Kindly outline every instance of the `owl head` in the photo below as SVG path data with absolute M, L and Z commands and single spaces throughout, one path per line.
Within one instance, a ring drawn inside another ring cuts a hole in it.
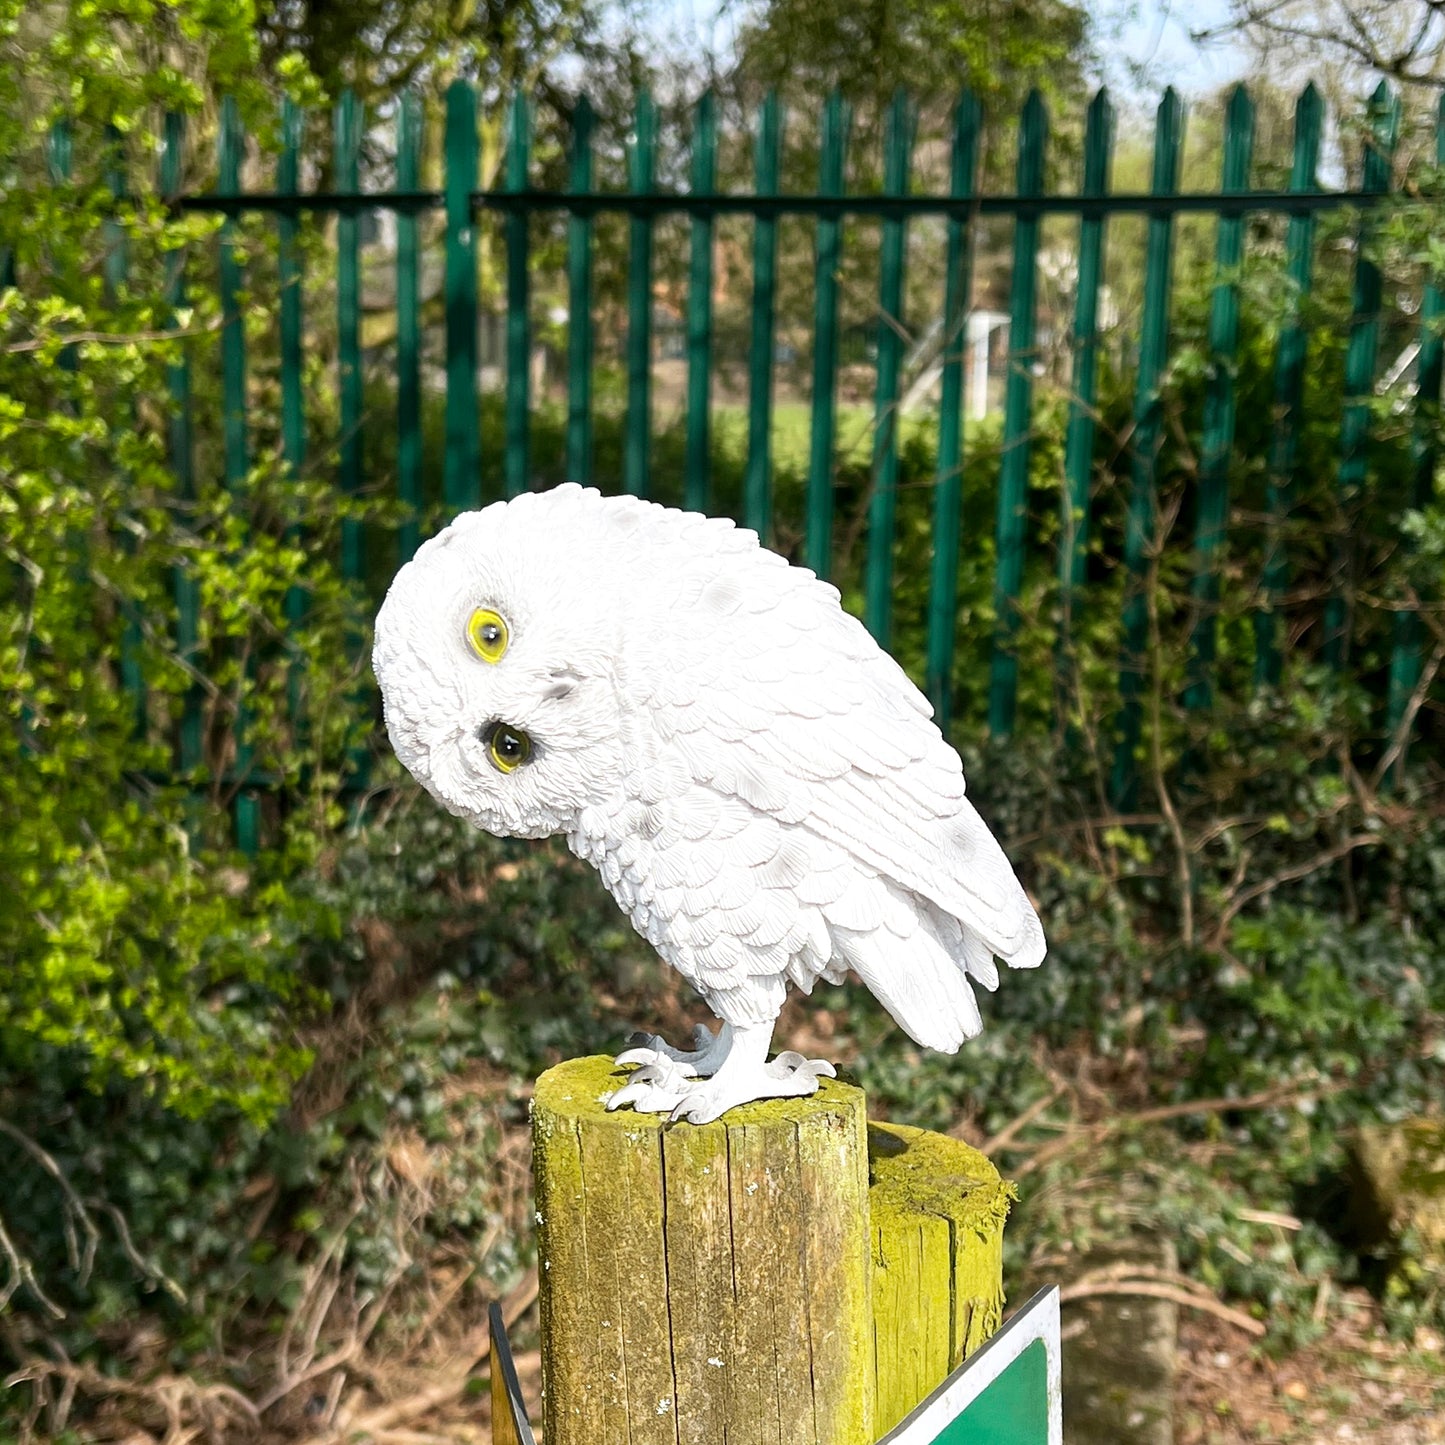
M 376 621 L 373 667 L 383 695 L 385 720 L 392 746 L 406 767 L 444 807 L 487 831 L 503 836 L 540 837 L 570 830 L 581 807 L 614 789 L 622 762 L 617 679 L 621 624 L 613 599 L 619 590 L 607 575 L 605 538 L 581 550 L 546 521 L 544 497 L 530 495 L 463 515 L 423 546 L 395 577 Z

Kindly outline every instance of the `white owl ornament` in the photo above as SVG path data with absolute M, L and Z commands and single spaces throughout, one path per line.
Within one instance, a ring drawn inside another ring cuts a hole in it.
M 996 957 L 1015 967 L 1037 967 L 1046 952 L 1040 921 L 1003 852 L 967 798 L 960 760 L 933 723 L 928 702 L 823 581 L 760 546 L 755 533 L 720 520 L 567 484 L 460 516 L 397 573 L 377 619 L 374 659 L 390 740 L 406 768 L 449 811 L 500 837 L 564 836 L 573 852 L 593 865 L 638 932 L 702 995 L 722 1023 L 716 1036 L 700 1024 L 692 1052 L 646 1035 L 616 1061 L 640 1065 L 607 1103 L 703 1123 L 751 1099 L 811 1094 L 833 1066 L 789 1051 L 768 1062 L 772 1032 L 790 982 L 805 992 L 854 971 L 918 1044 L 950 1053 L 982 1029 L 972 983 L 997 987 Z

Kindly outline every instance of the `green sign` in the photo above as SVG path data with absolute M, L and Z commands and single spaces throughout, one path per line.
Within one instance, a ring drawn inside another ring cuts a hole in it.
M 1056 1287 L 1040 1292 L 994 1336 L 880 1441 L 878 1445 L 1062 1445 L 1059 1291 Z

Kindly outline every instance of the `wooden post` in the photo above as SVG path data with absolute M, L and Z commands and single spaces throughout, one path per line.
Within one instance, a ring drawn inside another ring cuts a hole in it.
M 1002 1227 L 1012 1192 L 982 1156 L 954 1140 L 892 1125 L 866 1126 L 864 1096 L 857 1087 L 829 1080 L 809 1099 L 768 1101 L 733 1110 L 714 1124 L 668 1126 L 657 1116 L 606 1111 L 601 1101 L 626 1077 L 606 1057 L 559 1064 L 538 1080 L 533 1107 L 544 1391 L 543 1434 L 548 1445 L 870 1445 L 995 1328 L 999 1319 Z
M 831 1080 L 811 1099 L 770 1101 L 737 1109 L 715 1124 L 666 1126 L 660 1118 L 624 1110 L 608 1114 L 599 1101 L 626 1076 L 603 1057 L 562 1063 L 538 1080 L 533 1109 L 547 1445 L 720 1445 L 726 1439 L 757 1445 L 872 1445 L 870 1265 L 866 1230 L 867 1161 L 863 1094 Z
M 1015 1192 L 983 1154 L 958 1140 L 927 1131 L 891 1124 L 869 1124 L 871 1176 L 869 1207 L 874 1260 L 873 1309 L 876 1373 L 875 1438 L 882 1436 L 932 1392 L 965 1358 L 999 1328 L 1003 1303 L 1002 1274 L 1003 1228 Z

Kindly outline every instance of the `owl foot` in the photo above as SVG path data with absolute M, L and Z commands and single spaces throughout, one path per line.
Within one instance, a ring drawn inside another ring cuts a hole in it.
M 786 1051 L 766 1063 L 766 1053 L 772 1030 L 771 1024 L 730 1030 L 725 1024 L 722 1033 L 731 1033 L 728 1052 L 710 1079 L 699 1079 L 690 1066 L 661 1053 L 638 1066 L 625 1085 L 605 1101 L 609 1111 L 630 1104 L 637 1112 L 666 1113 L 672 1121 L 685 1120 L 698 1124 L 711 1122 L 735 1106 L 761 1099 L 812 1095 L 819 1088 L 821 1078 L 835 1076 L 834 1066 L 826 1060 L 808 1060 L 795 1051 Z
M 717 1072 L 728 1055 L 732 1042 L 732 1027 L 724 1023 L 716 1035 L 703 1024 L 698 1024 L 693 1031 L 694 1049 L 690 1051 L 675 1049 L 659 1036 L 642 1032 L 634 1033 L 628 1040 L 630 1047 L 613 1060 L 619 1066 L 630 1064 L 649 1065 L 671 1061 L 693 1077 L 709 1077 Z

